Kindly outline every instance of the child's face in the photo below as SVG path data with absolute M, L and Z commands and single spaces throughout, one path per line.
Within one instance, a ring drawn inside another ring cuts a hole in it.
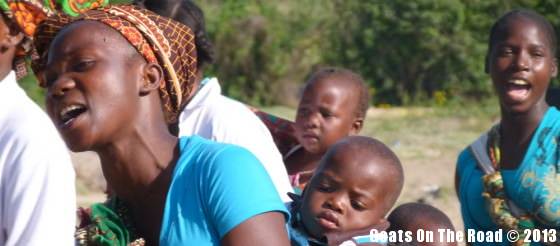
M 72 24 L 60 32 L 51 45 L 47 65 L 43 73 L 47 89 L 46 107 L 49 115 L 57 127 L 70 149 L 77 151 L 92 150 L 99 144 L 106 143 L 123 132 L 123 126 L 127 126 L 135 116 L 136 111 L 133 105 L 137 104 L 138 92 L 137 84 L 130 81 L 141 81 L 141 66 L 136 62 L 131 61 L 131 52 L 135 50 L 120 34 L 101 23 L 89 21 L 81 21 Z
M 358 105 L 358 96 L 352 86 L 345 86 L 336 83 L 336 79 L 344 79 L 331 76 L 315 82 L 307 87 L 304 92 L 298 108 L 295 122 L 296 134 L 299 142 L 308 152 L 315 153 L 324 153 L 332 145 L 337 141 L 346 136 L 359 132 L 359 126 L 355 124 L 356 120 L 355 112 Z
M 551 51 L 549 42 L 546 37 L 546 33 L 535 23 L 529 19 L 520 17 L 508 21 L 507 30 L 498 39 L 494 44 L 490 54 L 489 67 L 489 72 L 503 109 L 512 112 L 522 113 L 528 111 L 538 104 L 544 104 L 545 93 L 551 78 L 556 76 L 557 70 L 554 55 Z
M 303 203 L 300 211 L 305 228 L 313 237 L 320 238 L 327 232 L 343 232 L 367 228 L 382 222 L 386 212 L 386 202 L 388 190 L 384 187 L 390 184 L 384 176 L 388 176 L 382 170 L 384 165 L 375 165 L 376 160 L 367 157 L 363 158 L 355 151 L 339 151 L 322 159 L 321 165 L 306 188 L 303 195 Z

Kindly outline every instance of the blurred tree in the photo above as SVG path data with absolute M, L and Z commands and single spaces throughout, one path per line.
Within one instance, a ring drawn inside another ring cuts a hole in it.
M 398 105 L 432 102 L 439 105 L 458 99 L 479 99 L 493 93 L 488 77 L 484 72 L 484 61 L 490 27 L 497 18 L 511 9 L 520 8 L 532 9 L 545 16 L 560 32 L 560 16 L 557 12 L 560 0 L 415 0 L 372 0 L 368 1 L 354 0 L 291 0 L 273 1 L 251 0 L 203 0 L 195 2 L 205 11 L 209 36 L 215 44 L 217 55 L 216 64 L 209 67 L 207 73 L 219 77 L 226 94 L 254 105 L 295 104 L 297 90 L 314 68 L 321 65 L 333 65 L 345 67 L 363 75 L 370 85 L 374 103 Z M 21 81 L 30 95 L 42 104 L 43 95 L 32 80 Z M 111 0 L 111 2 L 128 2 L 131 0 Z
M 296 91 L 314 68 L 323 65 L 334 65 L 348 68 L 363 75 L 370 85 L 374 104 L 404 105 L 431 102 L 438 105 L 447 103 L 457 99 L 479 99 L 491 95 L 492 91 L 489 78 L 484 72 L 484 63 L 490 27 L 494 21 L 507 11 L 517 8 L 532 9 L 545 16 L 560 32 L 560 16 L 557 12 L 560 0 L 418 0 L 414 1 L 402 0 L 330 0 L 291 0 L 274 1 L 252 0 L 202 0 L 196 2 L 205 12 L 210 39 L 214 42 L 217 54 L 216 64 L 209 67 L 206 72 L 220 78 L 225 94 L 254 105 L 296 104 Z M 42 103 L 42 95 L 32 81 L 23 81 L 23 85 L 32 96 Z M 110 0 L 126 2 L 131 0 Z
M 225 0 L 221 1 L 206 1 L 200 4 L 206 13 L 208 31 L 215 44 L 217 55 L 217 63 L 208 70 L 218 76 L 222 82 L 225 93 L 231 96 L 255 105 L 266 105 L 276 103 L 285 103 L 290 93 L 282 93 L 288 87 L 300 84 L 313 65 L 321 62 L 319 46 L 321 42 L 323 24 L 327 19 L 333 17 L 323 10 L 327 4 L 314 0 L 288 1 Z

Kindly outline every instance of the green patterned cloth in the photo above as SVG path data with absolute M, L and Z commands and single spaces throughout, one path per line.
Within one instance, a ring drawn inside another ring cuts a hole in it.
M 126 206 L 119 200 L 115 198 L 111 198 L 104 203 L 97 203 L 93 205 L 85 212 L 81 214 L 82 224 L 76 233 L 76 240 L 78 245 L 109 245 L 113 246 L 142 245 L 142 239 L 137 239 L 133 242 L 134 234 L 134 230 L 127 218 L 129 218 Z

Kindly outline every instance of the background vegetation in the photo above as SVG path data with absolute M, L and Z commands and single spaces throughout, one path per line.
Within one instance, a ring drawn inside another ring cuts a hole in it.
M 509 10 L 517 8 L 533 9 L 547 17 L 556 27 L 560 27 L 559 0 L 366 0 L 284 0 L 274 1 L 252 0 L 198 0 L 197 4 L 205 11 L 208 31 L 217 52 L 217 62 L 206 70 L 206 74 L 219 77 L 225 94 L 255 106 L 284 105 L 294 106 L 298 99 L 298 90 L 310 72 L 318 67 L 329 65 L 349 68 L 362 75 L 370 86 L 373 104 L 378 106 L 411 105 L 431 106 L 435 105 L 462 104 L 491 95 L 492 90 L 488 76 L 484 72 L 484 61 L 490 27 L 497 18 Z M 42 91 L 36 87 L 33 81 L 26 81 L 22 84 L 38 102 L 42 103 Z M 111 0 L 125 2 L 131 0 Z
M 268 105 L 275 104 L 294 105 L 297 101 L 297 90 L 312 70 L 319 66 L 331 65 L 349 68 L 363 75 L 369 84 L 372 92 L 372 102 L 376 105 L 441 105 L 468 100 L 478 100 L 492 93 L 490 82 L 483 69 L 488 36 L 491 25 L 497 18 L 509 10 L 517 8 L 532 9 L 544 15 L 558 28 L 560 24 L 559 0 L 448 0 L 444 1 L 430 0 L 367 0 L 297 0 L 287 1 L 231 0 L 204 0 L 196 2 L 205 10 L 208 30 L 218 52 L 217 63 L 206 72 L 220 78 L 226 94 L 255 105 Z

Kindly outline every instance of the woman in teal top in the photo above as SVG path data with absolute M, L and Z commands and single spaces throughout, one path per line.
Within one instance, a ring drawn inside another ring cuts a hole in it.
M 78 243 L 82 245 L 204 245 L 289 245 L 285 224 L 288 214 L 265 170 L 252 154 L 240 147 L 212 142 L 195 136 L 179 139 L 170 132 L 169 126 L 177 121 L 177 116 L 196 89 L 196 51 L 193 32 L 186 26 L 143 9 L 122 5 L 88 11 L 76 18 L 54 14 L 39 26 L 34 40 L 39 56 L 33 66 L 47 90 L 46 109 L 68 146 L 74 151 L 93 150 L 99 154 L 104 175 L 115 196 L 106 203 L 92 206 L 90 225 L 78 232 Z
M 523 239 L 526 229 L 541 228 L 552 228 L 556 229 L 560 227 L 560 193 L 558 189 L 560 182 L 556 175 L 560 172 L 560 147 L 558 143 L 560 135 L 560 114 L 556 108 L 549 107 L 545 101 L 545 93 L 551 79 L 557 75 L 556 50 L 556 38 L 553 27 L 545 18 L 531 11 L 523 10 L 516 10 L 503 15 L 491 28 L 486 66 L 500 101 L 501 121 L 459 155 L 456 173 L 456 183 L 465 229 L 493 231 L 499 228 L 506 230 L 517 230 Z M 527 243 L 518 240 L 517 244 Z

